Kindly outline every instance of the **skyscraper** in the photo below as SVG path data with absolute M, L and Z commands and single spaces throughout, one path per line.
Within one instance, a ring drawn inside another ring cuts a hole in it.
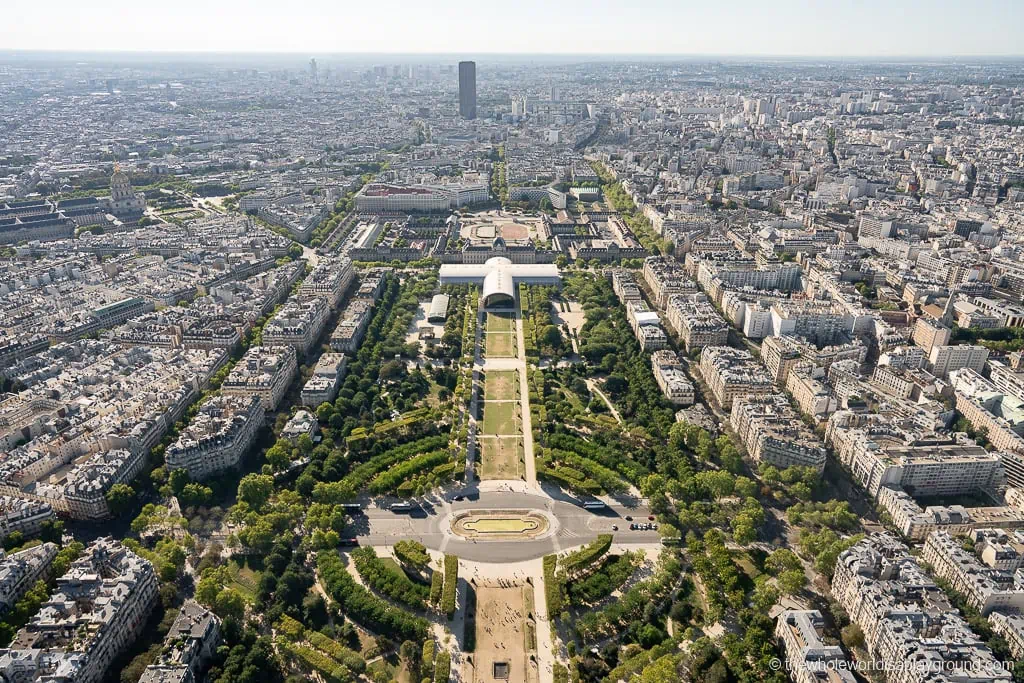
M 463 61 L 459 63 L 459 112 L 460 116 L 466 119 L 476 119 L 476 69 L 475 62 L 471 61 Z

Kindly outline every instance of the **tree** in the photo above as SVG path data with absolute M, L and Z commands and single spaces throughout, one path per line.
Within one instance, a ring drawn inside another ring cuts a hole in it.
M 186 469 L 179 469 L 172 470 L 168 477 L 168 481 L 175 495 L 181 494 L 186 484 L 190 483 L 190 478 Z
M 14 530 L 3 539 L 3 545 L 6 550 L 10 550 L 21 546 L 24 542 L 24 534 L 19 530 Z
M 47 520 L 41 524 L 40 539 L 44 542 L 60 543 L 62 539 L 65 527 L 64 522 L 60 520 Z
M 249 505 L 254 510 L 260 510 L 268 500 L 273 491 L 274 481 L 272 476 L 260 474 L 249 474 L 242 478 L 238 487 L 238 498 Z
M 607 377 L 604 384 L 605 389 L 610 393 L 616 395 L 622 394 L 624 392 L 628 389 L 628 382 L 622 375 L 616 374 L 612 374 Z
M 795 482 L 790 488 L 790 492 L 797 498 L 801 500 L 810 500 L 812 492 L 809 486 L 803 482 Z
M 734 477 L 729 472 L 709 470 L 698 473 L 695 478 L 701 486 L 708 490 L 716 500 L 732 494 L 734 490 Z
M 797 570 L 789 570 L 780 574 L 778 578 L 779 587 L 782 592 L 787 595 L 793 595 L 800 592 L 806 584 L 807 578 L 802 569 Z
M 417 667 L 418 662 L 421 652 L 421 646 L 410 640 L 404 640 L 399 649 L 399 654 L 406 666 L 407 670 L 414 671 Z
M 540 344 L 543 346 L 555 348 L 559 347 L 561 343 L 561 335 L 557 326 L 553 325 L 547 325 L 542 330 L 540 336 Z
M 130 507 L 135 497 L 135 490 L 130 486 L 123 483 L 116 483 L 106 492 L 106 499 L 109 510 L 114 516 L 118 516 Z
M 743 545 L 747 545 L 755 540 L 756 536 L 756 530 L 753 524 L 748 517 L 741 515 L 733 519 L 732 523 L 733 535 L 734 541 L 738 544 Z
M 326 603 L 321 595 L 314 593 L 309 593 L 303 600 L 303 622 L 315 628 L 321 628 L 328 623 L 329 617 Z
M 206 505 L 212 500 L 213 492 L 210 487 L 198 483 L 192 482 L 187 484 L 178 496 L 179 501 L 186 506 L 201 505 Z
M 788 549 L 783 548 L 774 551 L 765 561 L 765 568 L 775 576 L 783 572 L 802 569 L 802 563 L 795 553 Z
M 745 499 L 751 497 L 755 497 L 757 490 L 757 484 L 748 478 L 743 476 L 740 476 L 736 478 L 734 486 L 734 493 L 738 496 Z
M 243 597 L 235 590 L 231 588 L 226 588 L 217 595 L 215 602 L 213 611 L 219 616 L 225 619 L 230 618 L 240 622 L 244 618 L 245 612 L 245 602 Z
M 865 644 L 865 636 L 860 626 L 852 623 L 842 628 L 841 633 L 841 640 L 847 647 L 852 649 L 857 648 L 863 648 Z

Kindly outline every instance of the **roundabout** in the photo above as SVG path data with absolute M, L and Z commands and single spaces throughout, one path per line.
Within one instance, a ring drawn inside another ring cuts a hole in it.
M 551 530 L 551 524 L 546 514 L 539 511 L 507 510 L 481 510 L 461 512 L 452 517 L 450 527 L 453 534 L 466 540 L 479 541 L 495 540 L 506 541 L 522 540 L 526 541 L 535 540 L 544 536 Z

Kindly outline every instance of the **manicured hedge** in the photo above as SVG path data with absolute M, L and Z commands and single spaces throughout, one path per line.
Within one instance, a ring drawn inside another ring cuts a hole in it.
M 451 655 L 446 651 L 441 651 L 436 656 L 434 670 L 435 668 L 434 679 L 435 683 L 447 683 L 450 677 L 451 661 Z
M 565 556 L 560 562 L 562 569 L 567 576 L 573 576 L 585 570 L 596 563 L 607 553 L 611 546 L 612 540 L 612 534 L 602 534 L 593 542 Z
M 422 453 L 393 466 L 386 470 L 376 475 L 369 485 L 369 491 L 374 494 L 379 494 L 393 491 L 406 480 L 420 473 L 431 469 L 448 461 L 451 454 L 446 450 L 433 451 L 435 452 Z
M 432 640 L 428 640 L 423 643 L 421 662 L 421 675 L 428 680 L 432 680 L 434 672 L 434 663 L 436 651 L 436 643 Z
M 329 594 L 341 607 L 342 611 L 354 621 L 379 634 L 401 640 L 424 641 L 427 635 L 429 627 L 427 620 L 410 614 L 400 609 L 393 607 L 375 596 L 354 580 L 345 567 L 341 558 L 332 551 L 321 551 L 317 557 L 318 572 Z
M 429 598 L 431 603 L 435 605 L 439 605 L 443 591 L 444 583 L 444 573 L 440 570 L 433 570 L 431 578 L 431 582 Z
M 441 611 L 446 614 L 448 618 L 452 617 L 456 610 L 456 604 L 458 577 L 458 558 L 453 555 L 445 555 L 444 560 L 444 584 L 441 601 Z
M 379 473 L 418 454 L 435 451 L 447 447 L 448 439 L 447 435 L 437 435 L 410 442 L 394 448 L 372 458 L 367 462 L 359 464 L 339 482 L 321 482 L 316 484 L 313 494 L 315 502 L 338 503 L 351 500 Z
M 351 671 L 360 674 L 366 670 L 366 662 L 359 653 L 343 646 L 336 641 L 318 632 L 313 631 L 307 634 L 307 640 L 315 647 L 345 666 Z
M 543 558 L 542 562 L 545 585 L 545 597 L 548 614 L 548 619 L 555 620 L 562 611 L 564 602 L 563 591 L 562 585 L 556 574 L 557 560 L 557 555 L 548 555 Z
M 402 604 L 414 609 L 425 609 L 429 594 L 428 587 L 413 581 L 399 568 L 392 564 L 384 562 L 378 557 L 373 547 L 361 547 L 351 552 L 356 569 L 366 584 L 376 591 Z
M 424 545 L 416 541 L 408 540 L 400 540 L 393 547 L 394 554 L 400 563 L 419 570 L 426 568 L 430 562 L 430 555 L 428 554 Z

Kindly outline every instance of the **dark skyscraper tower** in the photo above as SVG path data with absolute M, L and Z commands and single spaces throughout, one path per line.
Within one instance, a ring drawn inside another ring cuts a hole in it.
M 476 67 L 475 62 L 469 61 L 463 61 L 459 63 L 459 112 L 460 116 L 466 119 L 476 119 Z

